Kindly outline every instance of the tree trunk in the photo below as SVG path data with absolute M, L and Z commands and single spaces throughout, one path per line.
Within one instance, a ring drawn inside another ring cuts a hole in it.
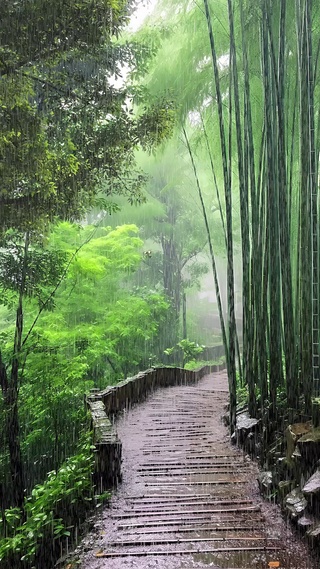
M 227 250 L 227 280 L 228 302 L 228 356 L 227 363 L 230 398 L 230 428 L 232 432 L 235 428 L 236 424 L 236 403 L 237 399 L 236 386 L 236 366 L 235 347 L 236 327 L 234 297 L 234 277 L 233 254 L 232 212 L 231 172 L 228 166 L 226 140 L 223 115 L 223 105 L 220 81 L 218 61 L 216 51 L 208 0 L 204 0 L 205 15 L 207 23 L 211 54 L 216 93 L 217 107 L 219 119 L 219 127 L 224 183 L 226 214 Z M 232 93 L 229 91 L 229 97 L 231 102 Z M 230 122 L 233 118 L 229 116 Z
M 165 293 L 171 305 L 172 310 L 170 311 L 169 322 L 168 320 L 167 341 L 169 346 L 173 346 L 177 342 L 180 318 L 181 302 L 181 275 L 179 258 L 173 238 L 171 237 L 162 236 L 161 240 L 163 255 L 163 282 Z
M 11 486 L 10 491 L 11 497 L 11 505 L 23 508 L 25 483 L 24 482 L 24 472 L 20 441 L 20 432 L 18 406 L 19 390 L 19 370 L 22 344 L 23 324 L 23 296 L 25 292 L 25 285 L 26 281 L 29 243 L 29 234 L 26 232 L 24 248 L 24 253 L 19 294 L 18 305 L 16 313 L 16 321 L 13 352 L 11 364 L 11 370 L 10 375 L 0 357 L 0 374 L 5 416 L 5 427 L 6 441 L 8 446 L 10 461 Z
M 183 339 L 187 339 L 187 307 L 186 294 L 187 293 L 183 292 L 182 301 L 183 310 L 182 308 L 183 327 Z

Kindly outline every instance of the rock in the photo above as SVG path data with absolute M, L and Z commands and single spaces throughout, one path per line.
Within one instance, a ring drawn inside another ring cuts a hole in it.
M 253 418 L 251 418 L 247 412 L 246 412 L 239 414 L 237 417 L 237 430 L 243 430 L 250 431 L 256 427 L 259 423 L 259 419 Z
M 297 523 L 298 526 L 305 529 L 309 528 L 314 525 L 314 521 L 310 518 L 304 515 L 301 517 L 300 517 Z
M 319 538 L 320 536 L 320 524 L 317 524 L 309 530 L 307 532 L 307 536 L 311 538 Z
M 306 421 L 308 422 L 300 423 L 295 423 L 288 426 L 289 431 L 294 437 L 298 438 L 312 431 L 312 425 L 310 421 Z
M 258 419 L 250 417 L 248 413 L 244 412 L 237 416 L 236 433 L 236 439 L 238 444 L 242 445 L 246 440 L 251 433 L 256 434 L 260 425 L 261 421 Z M 250 448 L 249 451 L 251 454 L 254 446 L 254 440 L 249 444 Z
M 302 490 L 304 494 L 310 495 L 311 494 L 315 494 L 320 492 L 320 470 L 317 470 L 309 479 L 304 486 Z
M 271 471 L 266 471 L 259 473 L 258 478 L 257 477 L 259 487 L 261 492 L 264 493 L 269 490 L 272 486 L 273 482 L 273 476 Z
M 303 460 L 308 464 L 313 464 L 319 459 L 320 455 L 320 427 L 312 430 L 306 434 L 300 437 L 297 443 L 298 448 L 301 454 Z
M 307 501 L 303 494 L 299 488 L 296 488 L 290 492 L 286 497 L 284 501 L 284 505 L 289 514 L 291 518 L 296 519 L 302 515 L 307 506 Z
M 304 423 L 298 423 L 292 424 L 288 426 L 285 433 L 286 437 L 287 451 L 286 456 L 288 463 L 292 463 L 292 455 L 294 454 L 297 442 L 301 437 L 312 430 L 312 426 L 310 422 Z

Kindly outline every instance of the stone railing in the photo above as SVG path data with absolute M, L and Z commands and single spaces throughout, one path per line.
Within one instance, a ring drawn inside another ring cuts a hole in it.
M 177 368 L 167 368 L 163 367 L 147 370 L 120 382 L 116 385 L 108 387 L 102 391 L 95 391 L 86 397 L 86 403 L 92 418 L 92 424 L 94 435 L 94 443 L 96 448 L 94 482 L 99 492 L 116 486 L 121 479 L 121 462 L 122 446 L 114 428 L 114 419 L 117 414 L 144 400 L 147 396 L 158 388 L 195 383 L 205 375 L 225 368 L 225 364 L 219 365 L 205 366 L 193 371 Z

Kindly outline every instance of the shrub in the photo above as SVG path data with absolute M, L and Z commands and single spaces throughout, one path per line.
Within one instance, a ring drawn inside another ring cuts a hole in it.
M 55 560 L 63 547 L 63 542 L 76 532 L 76 524 L 78 520 L 84 520 L 93 498 L 92 475 L 94 461 L 91 443 L 91 437 L 87 435 L 81 443 L 78 454 L 68 459 L 57 472 L 50 472 L 45 482 L 34 487 L 31 494 L 25 501 L 24 513 L 17 508 L 12 508 L 5 511 L 0 519 L 0 531 L 3 537 L 0 543 L 0 561 L 2 567 L 34 566 L 38 568 L 40 559 L 42 564 Z

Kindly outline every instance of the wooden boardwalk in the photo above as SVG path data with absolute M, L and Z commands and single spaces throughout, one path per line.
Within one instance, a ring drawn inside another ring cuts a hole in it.
M 114 496 L 110 508 L 105 510 L 97 522 L 95 533 L 87 538 L 87 553 L 82 556 L 82 569 L 118 569 L 135 568 L 183 569 L 215 567 L 230 568 L 267 569 L 270 562 L 278 561 L 281 567 L 288 569 L 312 569 L 316 567 L 300 542 L 296 542 L 280 515 L 277 507 L 262 501 L 258 493 L 256 479 L 258 471 L 256 465 L 238 449 L 230 445 L 228 432 L 221 419 L 228 399 L 227 379 L 226 372 L 218 372 L 204 378 L 196 385 L 172 387 L 155 392 L 148 400 L 123 415 L 117 426 L 123 445 L 123 482 Z

